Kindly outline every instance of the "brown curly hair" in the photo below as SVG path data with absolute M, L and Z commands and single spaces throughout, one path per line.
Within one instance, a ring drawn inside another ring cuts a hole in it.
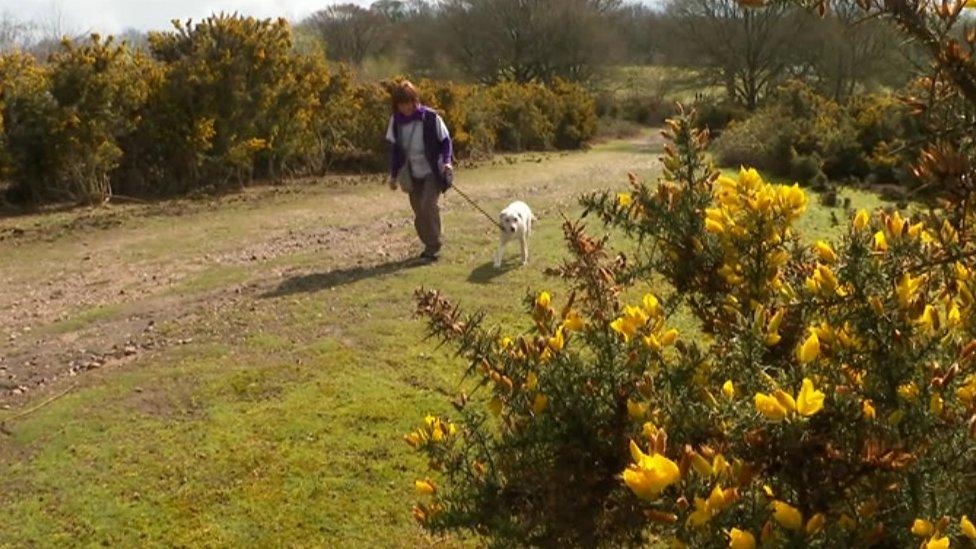
M 392 108 L 395 111 L 398 105 L 406 103 L 412 103 L 416 105 L 420 103 L 419 93 L 415 86 L 409 81 L 405 80 L 398 83 L 393 89 L 391 94 Z

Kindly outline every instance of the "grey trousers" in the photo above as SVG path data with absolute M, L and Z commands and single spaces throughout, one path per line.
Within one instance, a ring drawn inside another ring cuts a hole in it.
M 437 254 L 441 249 L 441 222 L 438 202 L 440 195 L 440 188 L 435 176 L 431 175 L 422 180 L 414 180 L 413 187 L 409 195 L 410 203 L 415 216 L 414 225 L 419 238 L 424 245 L 426 253 Z

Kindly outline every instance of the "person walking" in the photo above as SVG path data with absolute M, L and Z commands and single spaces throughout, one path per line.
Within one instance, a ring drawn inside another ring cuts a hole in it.
M 403 81 L 396 86 L 392 93 L 393 114 L 390 119 L 386 137 L 390 145 L 390 187 L 394 190 L 399 188 L 408 193 L 414 216 L 414 225 L 418 236 L 425 248 L 419 257 L 427 261 L 439 260 L 442 244 L 442 231 L 438 198 L 451 187 L 453 180 L 453 146 L 449 131 L 440 115 L 420 102 L 418 91 L 410 81 Z

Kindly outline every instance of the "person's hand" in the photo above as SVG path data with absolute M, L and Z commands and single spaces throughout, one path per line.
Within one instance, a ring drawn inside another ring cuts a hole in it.
M 390 189 L 394 191 L 398 189 L 398 184 L 396 179 L 391 177 L 388 182 Z
M 449 164 L 444 164 L 442 171 L 445 175 L 446 174 L 453 172 L 453 168 L 452 164 L 447 163 Z

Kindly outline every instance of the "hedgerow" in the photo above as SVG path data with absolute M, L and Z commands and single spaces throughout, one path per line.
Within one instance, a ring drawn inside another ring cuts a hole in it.
M 300 53 L 294 48 L 290 26 L 283 20 L 261 20 L 233 15 L 216 15 L 194 24 L 177 22 L 173 31 L 150 34 L 148 55 L 97 36 L 76 43 L 69 40 L 44 63 L 19 52 L 0 56 L 0 174 L 14 185 L 7 196 L 37 202 L 56 200 L 102 201 L 115 193 L 150 196 L 183 193 L 203 188 L 237 187 L 254 179 L 322 172 L 331 168 L 379 169 L 385 161 L 388 144 L 384 140 L 390 109 L 387 83 L 357 82 L 345 67 L 328 65 L 320 53 Z M 557 82 L 552 89 L 540 85 L 502 84 L 490 87 L 441 82 L 423 82 L 424 98 L 443 113 L 456 138 L 459 158 L 486 156 L 498 149 L 507 151 L 580 147 L 595 134 L 594 105 L 587 92 L 575 84 Z

